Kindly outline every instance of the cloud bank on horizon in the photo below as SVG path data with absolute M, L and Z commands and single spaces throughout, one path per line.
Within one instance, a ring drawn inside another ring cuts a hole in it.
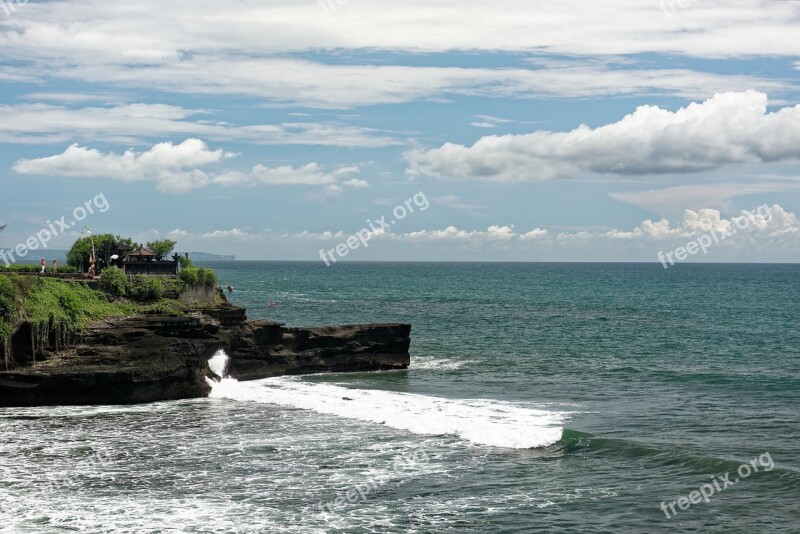
M 506 0 L 491 5 L 471 0 L 350 1 L 343 3 L 239 0 L 233 4 L 180 0 L 169 3 L 80 1 L 29 2 L 0 20 L 0 163 L 4 190 L 0 204 L 11 224 L 2 237 L 19 240 L 84 196 L 104 191 L 114 206 L 102 224 L 115 233 L 172 235 L 188 249 L 204 247 L 250 259 L 316 259 L 317 243 L 347 235 L 422 188 L 433 200 L 432 209 L 408 218 L 355 259 L 572 260 L 654 260 L 653 246 L 692 236 L 692 223 L 717 225 L 761 204 L 773 205 L 776 216 L 768 225 L 751 229 L 718 252 L 725 261 L 800 261 L 796 213 L 800 207 L 800 47 L 796 40 L 800 3 L 762 0 L 706 1 L 670 8 L 670 3 L 613 0 L 596 6 L 573 0 L 558 3 Z

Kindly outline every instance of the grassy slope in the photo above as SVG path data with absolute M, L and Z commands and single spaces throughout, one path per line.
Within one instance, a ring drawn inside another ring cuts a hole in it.
M 113 302 L 103 293 L 91 289 L 83 282 L 67 282 L 42 277 L 28 276 L 0 275 L 0 343 L 5 342 L 22 322 L 29 322 L 35 325 L 37 332 L 44 335 L 54 328 L 62 339 L 66 340 L 79 333 L 92 322 L 111 317 L 130 316 L 150 313 L 183 314 L 184 306 L 178 301 L 163 299 L 154 303 L 144 304 L 122 299 Z

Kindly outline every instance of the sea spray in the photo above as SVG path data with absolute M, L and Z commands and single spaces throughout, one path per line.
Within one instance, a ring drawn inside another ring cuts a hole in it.
M 227 377 L 227 372 L 229 357 L 224 350 L 220 349 L 214 355 L 208 362 L 210 370 L 215 374 L 222 379 Z

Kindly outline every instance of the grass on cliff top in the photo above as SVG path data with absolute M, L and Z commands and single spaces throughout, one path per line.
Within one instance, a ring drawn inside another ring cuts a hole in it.
M 84 282 L 69 282 L 41 277 L 9 275 L 0 275 L 0 342 L 7 340 L 22 322 L 31 322 L 39 329 L 57 325 L 60 330 L 71 333 L 78 333 L 93 322 L 113 317 L 154 314 L 182 315 L 185 311 L 184 306 L 177 301 L 162 299 L 156 302 L 145 304 L 122 299 L 111 302 L 106 294 L 91 289 Z
M 3 299 L 0 303 L 0 342 L 12 335 L 18 325 L 23 322 L 30 322 L 39 329 L 54 325 L 67 332 L 77 333 L 92 322 L 110 317 L 129 315 L 135 313 L 134 307 L 127 304 L 112 303 L 101 293 L 92 290 L 84 283 L 67 282 L 42 277 L 5 275 L 0 275 L 0 285 L 3 289 Z
M 35 277 L 24 277 L 20 282 L 30 287 L 22 288 L 22 315 L 25 320 L 38 324 L 49 322 L 59 322 L 80 328 L 86 326 L 91 322 L 114 316 L 123 316 L 132 314 L 135 310 L 128 303 L 112 303 L 102 294 L 91 289 L 84 283 L 65 282 Z

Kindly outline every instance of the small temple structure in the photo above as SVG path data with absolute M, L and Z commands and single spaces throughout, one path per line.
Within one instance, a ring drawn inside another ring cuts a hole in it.
M 160 275 L 174 275 L 178 274 L 180 265 L 177 254 L 170 260 L 160 260 L 156 259 L 156 254 L 144 246 L 140 246 L 139 249 L 129 252 L 125 258 L 123 264 L 124 271 L 129 275 L 141 274 Z

